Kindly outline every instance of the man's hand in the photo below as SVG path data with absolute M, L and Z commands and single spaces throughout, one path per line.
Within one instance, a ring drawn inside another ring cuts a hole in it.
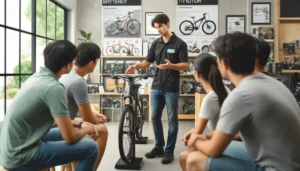
M 97 113 L 95 114 L 97 118 L 98 118 L 100 123 L 103 123 L 107 121 L 107 120 L 106 116 L 102 114 Z
M 95 127 L 96 126 L 88 122 L 83 122 L 81 126 L 81 129 L 86 130 L 87 130 L 86 135 L 87 133 L 90 137 L 91 136 L 92 139 L 97 140 L 99 136 L 99 135 Z
M 161 64 L 157 66 L 156 67 L 160 69 L 170 69 L 173 64 L 169 61 L 170 60 L 165 59 L 166 64 Z
M 135 69 L 137 69 L 136 65 L 132 65 L 128 67 L 125 73 L 126 74 L 133 74 Z
M 192 136 L 192 132 L 188 131 L 190 132 L 186 132 L 188 133 L 184 134 L 184 138 L 183 136 L 182 140 L 185 146 L 189 145 L 188 144 L 188 139 L 189 141 L 191 134 Z
M 194 147 L 195 144 L 197 140 L 203 140 L 201 141 L 206 140 L 207 140 L 207 136 L 206 135 L 192 134 L 189 139 L 188 142 L 188 147 Z

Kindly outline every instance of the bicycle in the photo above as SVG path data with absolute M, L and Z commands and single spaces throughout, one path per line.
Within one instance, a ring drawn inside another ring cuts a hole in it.
M 123 53 L 127 55 L 128 56 L 136 56 L 140 54 L 140 50 L 136 47 L 135 46 L 134 44 L 131 44 L 127 42 L 124 43 L 129 46 L 125 47 L 126 49 L 127 50 L 123 49 Z
M 130 163 L 134 161 L 135 157 L 135 143 L 136 139 L 142 138 L 142 134 L 144 121 L 143 104 L 143 100 L 139 94 L 138 91 L 141 85 L 142 84 L 134 84 L 139 80 L 154 76 L 153 74 L 144 74 L 142 75 L 135 75 L 137 76 L 129 75 L 102 75 L 105 77 L 109 77 L 115 79 L 122 79 L 127 80 L 128 86 L 125 92 L 123 100 L 125 101 L 120 120 L 119 127 L 118 137 L 119 145 L 119 150 L 121 159 L 126 163 Z
M 129 34 L 134 35 L 135 35 L 140 32 L 140 22 L 135 19 L 133 19 L 129 16 L 134 12 L 127 12 L 129 13 L 121 18 L 118 17 L 116 18 L 117 20 L 113 22 L 106 27 L 106 32 L 110 35 L 115 35 L 125 30 L 126 25 L 127 26 L 127 30 Z
M 200 53 L 200 50 L 197 46 L 197 44 L 194 44 L 194 46 L 189 46 L 188 53 Z
M 182 107 L 183 113 L 186 114 L 190 114 L 194 113 L 195 107 L 195 103 L 193 101 L 189 100 L 184 100 L 185 103 L 184 104 Z
M 194 30 L 198 30 L 199 29 L 201 24 L 202 24 L 202 30 L 205 34 L 209 35 L 213 34 L 216 30 L 216 25 L 213 21 L 209 20 L 206 20 L 206 13 L 204 13 L 202 18 L 198 19 L 200 20 L 195 21 L 195 17 L 191 17 L 193 20 L 193 22 L 189 21 L 191 20 L 184 20 L 184 21 L 180 23 L 179 28 L 180 32 L 184 35 L 190 35 L 192 34 Z M 200 23 L 198 26 L 197 23 L 200 22 Z M 203 21 L 203 25 L 202 23 Z M 205 20 L 207 21 L 204 21 Z
M 107 55 L 119 54 L 123 56 L 126 56 L 123 54 L 127 54 L 127 48 L 125 46 L 121 46 L 120 43 L 118 44 L 114 44 L 110 46 L 107 46 L 106 51 Z

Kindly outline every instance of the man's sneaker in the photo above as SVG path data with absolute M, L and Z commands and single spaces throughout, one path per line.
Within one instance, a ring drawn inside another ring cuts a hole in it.
M 174 156 L 172 152 L 165 152 L 163 157 L 161 161 L 162 164 L 167 164 L 171 163 L 174 159 Z
M 164 155 L 164 150 L 163 149 L 159 149 L 154 147 L 151 151 L 145 154 L 146 159 L 147 158 L 151 158 L 149 159 L 153 158 L 158 157 L 163 157 Z

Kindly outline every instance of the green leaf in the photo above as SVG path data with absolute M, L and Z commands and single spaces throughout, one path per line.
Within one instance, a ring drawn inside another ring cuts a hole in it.
M 92 35 L 92 33 L 88 33 L 87 36 L 87 40 L 91 40 L 90 39 Z
M 87 39 L 87 35 L 85 31 L 79 29 L 81 36 Z

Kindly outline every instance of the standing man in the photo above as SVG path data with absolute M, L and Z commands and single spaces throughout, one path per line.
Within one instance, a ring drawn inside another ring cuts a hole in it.
M 96 140 L 98 147 L 98 158 L 96 164 L 95 170 L 97 169 L 100 163 L 104 153 L 108 136 L 108 131 L 104 123 L 106 120 L 106 116 L 92 111 L 90 105 L 89 101 L 87 84 L 83 77 L 88 74 L 93 72 L 95 68 L 100 57 L 101 53 L 99 46 L 94 43 L 82 43 L 77 47 L 78 53 L 75 59 L 75 64 L 72 69 L 70 73 L 63 76 L 60 81 L 65 87 L 68 100 L 68 108 L 70 112 L 70 116 L 73 121 L 72 122 L 74 127 L 81 125 L 82 122 L 76 121 L 74 119 L 77 114 L 81 115 L 84 121 L 89 122 L 95 125 L 96 130 L 99 136 Z
M 179 71 L 188 69 L 188 56 L 186 43 L 179 38 L 172 32 L 170 30 L 170 22 L 168 16 L 164 14 L 158 14 L 152 21 L 152 26 L 157 29 L 161 37 L 154 41 L 145 60 L 138 64 L 132 65 L 127 69 L 126 74 L 132 73 L 136 69 L 143 69 L 149 67 L 155 60 L 157 65 L 157 73 L 153 80 L 151 94 L 151 99 L 152 121 L 155 138 L 155 147 L 149 152 L 144 155 L 148 158 L 163 157 L 161 161 L 164 164 L 170 164 L 174 159 L 174 151 L 177 138 L 178 128 L 178 108 L 179 86 L 180 75 Z M 164 151 L 165 143 L 161 118 L 163 109 L 166 105 L 167 110 L 169 130 L 168 131 L 168 135 L 167 144 Z

